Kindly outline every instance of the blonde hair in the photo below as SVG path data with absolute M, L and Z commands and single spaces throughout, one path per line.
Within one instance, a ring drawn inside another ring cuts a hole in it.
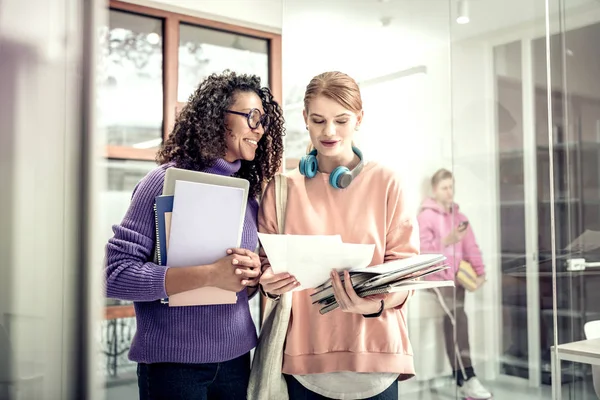
M 441 181 L 448 179 L 453 179 L 453 175 L 452 172 L 446 169 L 442 168 L 443 169 L 440 169 L 432 176 L 431 181 L 431 185 L 434 189 Z
M 307 113 L 310 101 L 319 96 L 323 96 L 336 102 L 354 113 L 359 114 L 362 110 L 362 100 L 359 87 L 356 81 L 347 74 L 337 71 L 331 71 L 322 73 L 312 78 L 306 89 L 304 99 L 304 107 Z M 307 148 L 307 154 L 314 150 L 314 146 L 310 143 Z

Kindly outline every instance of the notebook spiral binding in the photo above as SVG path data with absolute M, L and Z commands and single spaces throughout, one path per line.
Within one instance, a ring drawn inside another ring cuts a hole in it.
M 158 221 L 158 211 L 156 203 L 155 203 L 153 207 L 154 208 L 155 220 L 155 232 L 156 238 L 155 249 L 155 253 L 154 255 L 155 261 L 158 265 L 162 265 L 162 262 L 160 250 L 160 239 Z
M 158 211 L 157 206 L 155 201 L 154 205 L 155 223 L 155 230 L 156 240 L 154 256 L 154 262 L 159 265 L 163 265 L 162 262 L 162 258 L 160 250 L 160 239 L 158 221 Z M 169 304 L 169 302 L 168 298 L 165 298 L 160 300 L 161 304 Z

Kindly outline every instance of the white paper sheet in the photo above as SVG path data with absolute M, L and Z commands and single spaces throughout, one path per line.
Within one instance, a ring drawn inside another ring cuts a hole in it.
M 302 290 L 317 287 L 329 279 L 331 270 L 335 269 L 339 271 L 366 267 L 371 263 L 375 247 L 373 244 L 355 244 L 343 243 L 339 235 L 324 236 L 318 235 L 274 235 L 259 233 L 259 238 L 271 265 L 274 273 L 288 272 L 295 277 L 302 285 L 294 290 Z
M 427 281 L 423 280 L 421 281 L 406 281 L 394 286 L 390 289 L 390 293 L 399 292 L 409 290 L 419 290 L 436 288 L 445 287 L 454 287 L 455 285 L 454 281 L 449 280 L 435 281 L 437 280 Z
M 225 256 L 228 248 L 238 247 L 242 229 L 240 225 L 241 215 L 245 210 L 243 203 L 243 189 L 237 188 L 184 181 L 176 181 L 168 251 L 167 256 L 169 267 L 179 267 L 211 264 Z M 214 288 L 202 288 L 169 297 L 169 306 L 221 304 L 234 304 L 237 300 L 236 293 Z

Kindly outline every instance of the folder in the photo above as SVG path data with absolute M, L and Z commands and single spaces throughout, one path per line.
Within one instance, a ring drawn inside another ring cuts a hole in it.
M 171 217 L 173 208 L 173 202 L 174 196 L 157 196 L 155 200 L 156 238 L 157 263 L 162 266 L 167 266 L 167 252 L 170 228 Z
M 179 267 L 210 264 L 227 255 L 226 249 L 240 246 L 247 203 L 249 184 L 247 180 L 192 171 L 170 168 L 167 172 L 162 196 L 173 196 L 173 204 L 169 232 L 167 236 L 168 245 L 166 250 L 169 267 Z M 237 293 L 212 287 L 204 287 L 168 297 L 169 306 L 183 306 L 233 304 L 237 303 Z

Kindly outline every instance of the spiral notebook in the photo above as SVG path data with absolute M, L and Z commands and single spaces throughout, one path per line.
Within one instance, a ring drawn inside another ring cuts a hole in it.
M 166 173 L 162 196 L 157 197 L 157 248 L 159 261 L 171 268 L 198 265 L 207 265 L 215 262 L 226 255 L 226 249 L 240 246 L 249 188 L 249 182 L 243 179 L 174 168 L 169 168 Z M 171 307 L 226 304 L 235 304 L 237 300 L 237 293 L 213 287 L 204 287 L 173 295 L 162 301 Z

